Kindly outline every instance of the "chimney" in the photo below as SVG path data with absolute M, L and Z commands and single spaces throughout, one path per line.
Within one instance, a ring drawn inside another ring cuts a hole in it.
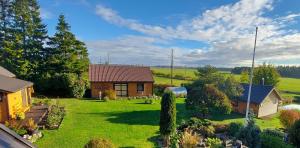
M 266 79 L 262 78 L 262 85 L 265 85 L 265 80 Z

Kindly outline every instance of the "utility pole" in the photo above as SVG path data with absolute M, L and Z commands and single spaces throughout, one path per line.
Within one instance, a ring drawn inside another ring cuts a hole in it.
M 174 55 L 174 51 L 175 50 L 171 49 L 171 68 L 170 66 L 171 70 L 171 77 L 170 75 L 171 80 L 171 84 L 173 87 L 173 63 Z
M 254 44 L 253 57 L 252 61 L 252 65 L 250 77 L 250 81 L 248 93 L 247 103 L 246 116 L 246 122 L 248 125 L 249 119 L 249 108 L 251 95 L 252 83 L 253 79 L 253 75 L 255 60 L 256 45 L 257 37 L 258 27 L 256 27 L 255 39 Z

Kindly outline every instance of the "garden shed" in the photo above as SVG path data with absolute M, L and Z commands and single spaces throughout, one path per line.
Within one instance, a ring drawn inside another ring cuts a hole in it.
M 275 88 L 275 87 L 267 85 L 252 85 L 252 88 L 250 100 L 250 108 L 254 113 L 257 117 L 262 117 L 270 115 L 277 113 L 278 109 L 279 103 L 282 99 L 279 93 Z M 232 101 L 232 103 L 234 111 L 245 114 L 247 106 L 247 100 L 248 96 L 249 84 L 242 84 L 244 90 L 242 95 L 239 99 L 235 100 Z

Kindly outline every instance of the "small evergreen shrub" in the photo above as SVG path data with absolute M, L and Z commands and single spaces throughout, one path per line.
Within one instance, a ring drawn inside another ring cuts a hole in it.
M 100 138 L 93 138 L 95 139 L 91 139 L 85 146 L 85 148 L 115 148 L 114 144 L 109 140 Z
M 228 135 L 233 136 L 233 137 L 237 136 L 238 132 L 243 128 L 243 124 L 239 122 L 235 123 L 236 122 L 233 122 L 229 124 L 228 131 Z

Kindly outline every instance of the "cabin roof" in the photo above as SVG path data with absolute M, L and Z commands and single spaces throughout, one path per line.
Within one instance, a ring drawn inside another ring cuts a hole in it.
M 15 78 L 13 78 L 5 76 L 0 75 L 0 91 L 9 92 L 15 92 L 22 89 L 26 87 L 32 86 L 34 84 L 31 82 L 22 80 Z
M 27 148 L 35 148 L 35 146 L 31 143 L 23 138 L 13 131 L 8 128 L 2 124 L 0 124 L 0 147 L 10 147 Z
M 272 86 L 268 85 L 252 85 L 251 92 L 250 102 L 253 103 L 259 104 L 262 103 L 265 98 L 274 90 L 276 89 Z M 241 101 L 247 101 L 249 89 L 249 84 L 242 84 L 242 86 L 244 90 L 242 96 L 240 98 Z
M 139 66 L 123 65 L 112 65 L 96 64 L 92 64 L 90 65 L 89 66 L 89 81 L 94 82 L 154 82 L 154 81 L 150 67 Z
M 4 67 L 0 66 L 0 75 L 1 75 L 9 77 L 16 77 L 15 74 L 12 73 L 6 69 Z

